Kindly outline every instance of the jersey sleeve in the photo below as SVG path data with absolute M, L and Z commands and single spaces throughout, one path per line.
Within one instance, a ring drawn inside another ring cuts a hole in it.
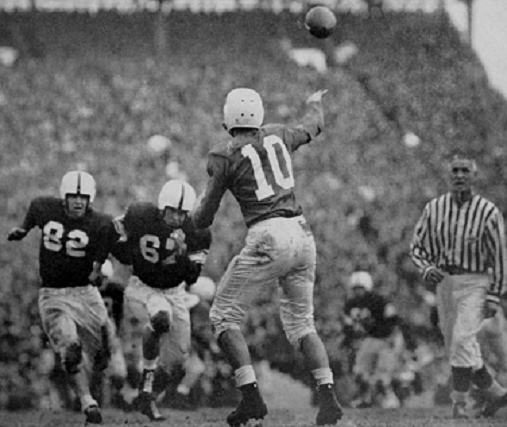
M 120 238 L 120 234 L 118 232 L 115 221 L 112 217 L 106 216 L 101 226 L 98 231 L 99 249 L 94 260 L 102 264 L 105 262 L 109 255 Z
M 29 208 L 21 226 L 21 228 L 28 232 L 33 228 L 39 225 L 42 219 L 43 213 L 44 202 L 45 198 L 35 198 L 30 204 Z
M 430 204 L 427 204 L 424 209 L 422 214 L 418 221 L 414 230 L 410 246 L 410 256 L 413 262 L 419 270 L 424 280 L 429 269 L 435 265 L 431 254 L 430 233 L 431 232 L 430 228 L 431 226 L 429 218 L 430 212 Z
M 321 101 L 315 101 L 307 104 L 307 109 L 306 113 L 300 121 L 300 124 L 293 128 L 287 128 L 285 137 L 284 139 L 293 152 L 301 146 L 308 143 L 315 139 L 322 131 L 324 127 L 324 115 Z
M 219 208 L 223 196 L 227 189 L 226 183 L 227 165 L 227 159 L 223 156 L 210 153 L 208 160 L 207 170 L 209 177 L 204 191 L 199 197 L 195 207 L 191 214 L 192 221 L 197 228 L 204 229 L 208 227 L 212 224 L 215 215 Z
M 110 239 L 111 249 L 110 253 L 122 264 L 127 265 L 132 265 L 131 246 L 131 242 L 128 238 L 124 223 L 125 215 L 122 215 L 115 218 L 111 221 L 111 225 L 109 229 L 110 235 L 111 233 Z

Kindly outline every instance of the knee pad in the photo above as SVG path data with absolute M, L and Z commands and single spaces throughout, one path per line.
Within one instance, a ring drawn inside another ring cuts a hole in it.
M 161 334 L 169 332 L 170 328 L 169 314 L 165 311 L 158 311 L 151 319 L 151 324 L 153 328 L 156 333 Z
M 79 371 L 79 366 L 82 360 L 82 346 L 78 343 L 72 343 L 66 350 L 65 354 L 64 363 L 64 367 L 66 372 L 71 375 L 76 375 Z
M 305 337 L 311 333 L 317 333 L 313 323 L 306 322 L 296 326 L 288 328 L 284 325 L 284 329 L 286 337 L 289 342 L 295 349 L 299 350 L 301 346 L 301 342 Z

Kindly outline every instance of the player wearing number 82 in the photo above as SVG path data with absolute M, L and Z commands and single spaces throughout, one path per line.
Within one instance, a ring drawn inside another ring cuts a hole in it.
M 267 408 L 259 391 L 248 348 L 240 329 L 247 308 L 251 306 L 256 296 L 267 286 L 278 286 L 281 308 L 281 318 L 286 336 L 294 347 L 301 350 L 312 373 L 319 391 L 320 401 L 317 424 L 334 424 L 342 417 L 342 411 L 337 401 L 333 384 L 333 378 L 325 348 L 315 329 L 313 303 L 316 257 L 315 241 L 294 194 L 294 179 L 291 156 L 300 146 L 310 142 L 321 133 L 324 123 L 322 96 L 326 91 L 318 91 L 307 99 L 307 112 L 298 127 L 273 124 L 263 126 L 264 110 L 260 95 L 252 89 L 238 88 L 228 94 L 224 107 L 224 126 L 231 138 L 215 147 L 209 154 L 207 168 L 209 179 L 191 216 L 198 227 L 207 227 L 211 225 L 224 194 L 228 189 L 238 202 L 248 229 L 244 248 L 230 263 L 218 288 L 210 313 L 211 322 L 219 344 L 228 357 L 235 374 L 236 386 L 241 390 L 242 399 L 237 409 L 228 416 L 227 423 L 233 427 L 248 423 L 248 419 L 262 419 L 267 413 Z
M 43 327 L 48 336 L 54 351 L 59 354 L 71 383 L 75 388 L 88 423 L 100 423 L 102 419 L 96 400 L 90 394 L 87 371 L 89 367 L 88 362 L 95 362 L 102 370 L 106 367 L 111 348 L 113 329 L 108 316 L 107 309 L 94 282 L 100 275 L 100 268 L 107 256 L 108 230 L 112 217 L 96 211 L 92 207 L 96 192 L 95 181 L 91 175 L 82 171 L 69 171 L 62 179 L 60 189 L 60 197 L 36 197 L 31 203 L 21 226 L 13 229 L 8 236 L 9 241 L 23 239 L 32 228 L 39 227 L 42 231 L 40 244 L 39 259 L 41 285 L 38 302 Z

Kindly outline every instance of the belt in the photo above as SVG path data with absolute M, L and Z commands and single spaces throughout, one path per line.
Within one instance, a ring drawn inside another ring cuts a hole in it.
M 456 275 L 475 274 L 486 274 L 486 272 L 471 271 L 458 266 L 446 266 L 444 267 L 440 267 L 441 270 L 449 274 L 450 275 Z

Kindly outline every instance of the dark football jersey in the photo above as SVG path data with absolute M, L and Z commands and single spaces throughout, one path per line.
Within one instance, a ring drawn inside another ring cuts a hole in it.
M 158 208 L 150 203 L 135 203 L 129 207 L 122 221 L 127 237 L 127 242 L 117 242 L 112 251 L 113 255 L 123 262 L 129 262 L 132 266 L 132 273 L 150 287 L 164 289 L 175 287 L 187 280 L 194 266 L 189 257 L 192 253 L 208 250 L 211 244 L 211 234 L 209 229 L 197 230 L 189 219 L 182 225 L 181 229 L 185 235 L 186 255 L 182 256 L 176 255 L 177 243 L 171 236 L 175 229 L 167 225 L 163 219 Z
M 320 103 L 310 103 L 309 108 L 300 126 L 292 128 L 284 125 L 274 124 L 264 126 L 256 133 L 238 136 L 227 142 L 218 145 L 209 153 L 207 168 L 209 178 L 203 198 L 193 215 L 193 220 L 198 227 L 206 227 L 211 225 L 225 191 L 229 190 L 239 204 L 247 227 L 266 219 L 276 217 L 294 217 L 302 214 L 302 209 L 295 196 L 294 189 L 294 179 L 291 156 L 301 145 L 308 143 L 320 133 L 323 126 L 322 108 Z
M 39 254 L 40 274 L 43 287 L 52 287 L 56 288 L 86 286 L 90 283 L 88 278 L 93 269 L 94 260 L 101 263 L 107 258 L 107 249 L 108 229 L 112 218 L 108 215 L 89 209 L 83 218 L 71 218 L 66 214 L 62 200 L 54 197 L 41 197 L 33 200 L 21 227 L 28 231 L 35 227 L 39 227 L 42 231 Z
M 354 323 L 363 328 L 367 335 L 377 338 L 385 338 L 391 335 L 397 323 L 398 318 L 395 314 L 394 308 L 390 302 L 382 296 L 371 292 L 368 292 L 363 295 L 352 298 L 346 302 L 344 309 L 345 315 L 353 322 L 350 326 L 354 327 Z

